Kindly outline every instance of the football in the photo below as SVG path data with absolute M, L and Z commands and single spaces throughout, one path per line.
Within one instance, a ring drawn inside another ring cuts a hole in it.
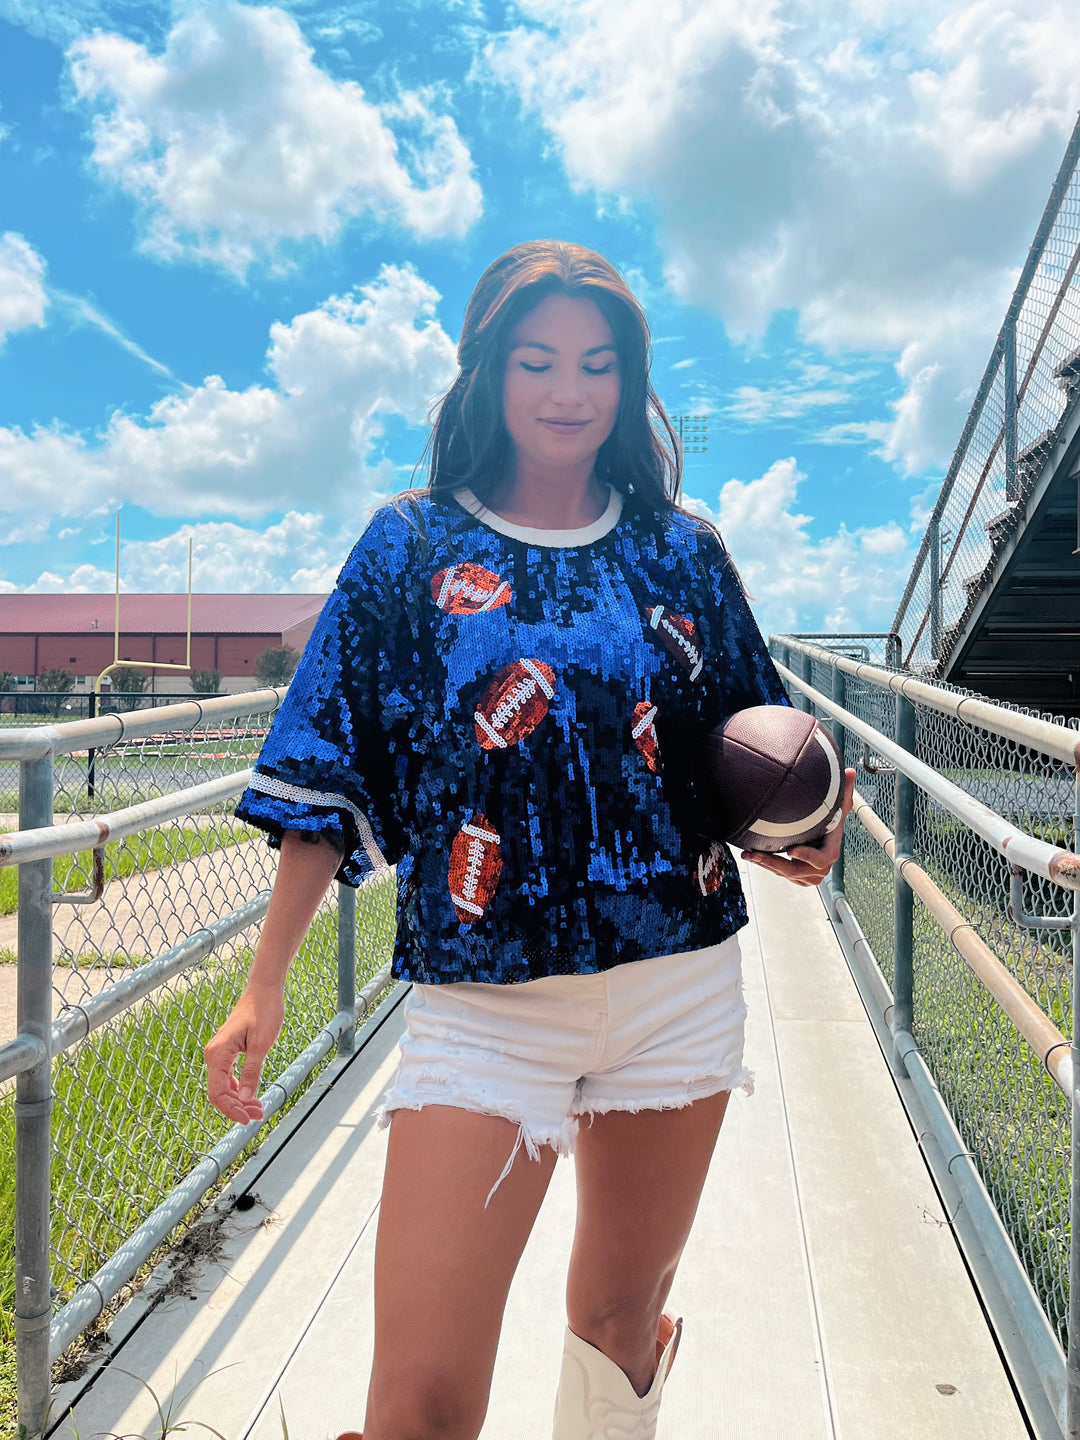
M 448 876 L 450 894 L 457 916 L 462 923 L 471 924 L 482 916 L 495 891 L 501 872 L 500 837 L 483 814 L 476 813 L 457 832 L 451 847 Z
M 501 669 L 486 687 L 474 715 L 476 738 L 483 749 L 507 748 L 516 744 L 535 729 L 548 712 L 549 703 L 554 696 L 555 674 L 549 666 L 535 659 L 522 658 Z
M 636 746 L 649 769 L 655 773 L 660 773 L 661 765 L 655 723 L 657 708 L 650 700 L 638 702 L 633 711 L 631 734 Z
M 844 792 L 844 775 L 840 754 L 830 733 L 810 714 L 784 705 L 744 708 L 712 731 L 706 742 L 702 765 L 712 800 L 714 833 L 728 842 L 749 850 L 779 852 L 795 845 L 812 844 L 839 824 Z
M 442 569 L 431 580 L 432 601 L 441 609 L 451 614 L 473 614 L 502 607 L 510 603 L 512 596 L 510 584 L 483 566 L 470 562 L 461 562 Z
M 703 651 L 696 625 L 688 617 L 670 612 L 663 604 L 644 606 L 644 614 L 649 630 L 688 673 L 691 680 L 695 682 L 703 671 Z

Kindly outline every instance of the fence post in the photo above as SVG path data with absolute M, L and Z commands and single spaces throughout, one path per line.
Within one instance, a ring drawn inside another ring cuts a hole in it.
M 1070 1249 L 1069 1260 L 1070 1282 L 1068 1317 L 1068 1345 L 1066 1371 L 1066 1434 L 1069 1440 L 1080 1440 L 1080 894 L 1075 894 L 1073 903 L 1072 928 L 1073 969 L 1072 978 L 1072 1039 L 1073 1085 L 1071 1122 Z M 1074 783 L 1074 853 L 1080 853 L 1080 768 Z
M 913 892 L 899 870 L 894 869 L 894 958 L 892 1031 L 913 1032 Z M 894 859 L 913 855 L 915 790 L 915 783 L 898 771 L 895 778 L 894 823 Z M 903 696 L 896 695 L 896 743 L 911 753 L 915 750 L 917 716 L 914 705 Z M 897 1059 L 897 1066 L 903 1073 L 903 1063 Z
M 31 1437 L 42 1433 L 48 1409 L 50 1384 L 51 1258 L 50 1121 L 52 1101 L 51 1057 L 47 1052 L 45 1059 L 17 1076 L 14 1108 L 16 1133 L 15 1320 L 17 1351 L 17 1402 L 20 1427 Z M 20 864 L 18 878 L 18 920 L 17 1031 L 39 1037 L 49 1051 L 52 1013 L 52 859 Z M 20 764 L 19 829 L 33 829 L 53 823 L 53 760 L 52 756 Z
M 939 520 L 934 520 L 931 528 L 929 558 L 930 565 L 929 582 L 930 636 L 930 648 L 932 661 L 937 664 L 941 658 L 941 585 L 940 581 L 941 557 L 941 529 Z
M 92 747 L 88 750 L 87 786 L 89 801 L 94 801 L 96 794 L 96 749 Z M 91 688 L 88 699 L 88 719 L 96 719 L 98 708 L 98 694 L 95 688 Z
M 337 932 L 337 1009 L 352 1012 L 355 1007 L 356 965 L 356 890 L 351 886 L 339 881 L 337 888 L 338 903 Z M 351 1025 L 342 1032 L 337 1041 L 337 1055 L 342 1056 L 353 1055 L 355 1047 L 355 1025 Z
M 1021 499 L 1018 475 L 1016 331 L 1016 315 L 1010 312 L 1006 320 L 1003 333 L 1004 349 L 1004 431 L 1005 489 L 1006 501 L 1011 503 Z
M 835 894 L 844 894 L 844 878 L 846 843 L 843 829 L 841 835 L 841 846 L 838 858 L 831 871 L 831 883 Z M 838 706 L 846 708 L 846 674 L 838 664 L 834 664 L 832 680 L 832 700 Z M 846 732 L 842 721 L 834 720 L 832 724 L 832 732 L 841 756 L 841 767 L 843 771 L 846 753 Z
M 802 680 L 808 684 L 812 682 L 813 664 L 812 660 L 808 655 L 799 653 L 797 657 L 796 672 Z M 804 711 L 812 714 L 813 708 L 809 698 L 799 692 L 796 702 L 797 706 Z

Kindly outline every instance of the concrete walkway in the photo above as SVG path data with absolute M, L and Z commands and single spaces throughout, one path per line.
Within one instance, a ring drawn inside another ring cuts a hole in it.
M 755 1097 L 734 1096 L 671 1301 L 686 1317 L 685 1337 L 661 1412 L 659 1440 L 1023 1440 L 1029 1434 L 889 1074 L 818 895 L 754 870 L 748 879 L 755 919 L 743 935 L 750 1063 L 758 1076 Z M 230 1440 L 281 1440 L 283 1408 L 291 1440 L 318 1440 L 362 1423 L 370 1352 L 373 1247 L 385 1137 L 373 1124 L 373 1111 L 392 1071 L 401 1010 L 393 1002 L 370 1024 L 366 1048 L 307 1106 L 287 1139 L 273 1137 L 241 1178 L 258 1202 L 244 1213 L 226 1205 L 210 1228 L 209 1260 L 173 1275 L 167 1268 L 112 1326 L 113 1358 L 59 1398 L 76 1409 L 57 1435 L 156 1434 L 154 1404 L 129 1371 L 178 1404 L 171 1423 L 202 1421 Z M 564 1279 L 574 1217 L 573 1163 L 565 1161 L 557 1171 L 512 1289 L 483 1440 L 547 1440 L 561 1347 Z

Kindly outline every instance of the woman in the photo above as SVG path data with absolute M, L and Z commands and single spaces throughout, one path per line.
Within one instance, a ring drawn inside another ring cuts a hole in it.
M 439 407 L 431 444 L 430 487 L 378 511 L 348 560 L 309 644 L 236 813 L 280 842 L 282 861 L 246 991 L 207 1050 L 211 1100 L 235 1122 L 257 1119 L 260 1067 L 282 1024 L 284 974 L 333 875 L 354 884 L 396 862 L 399 906 L 393 974 L 411 980 L 401 1058 L 381 1116 L 391 1126 L 376 1249 L 374 1357 L 363 1440 L 476 1436 L 482 1427 L 506 1294 L 559 1154 L 575 1150 L 579 1208 L 567 1289 L 568 1332 L 554 1425 L 557 1440 L 649 1439 L 680 1329 L 662 1310 L 687 1238 L 731 1089 L 751 1082 L 742 1062 L 743 1007 L 737 932 L 747 919 L 737 873 L 726 848 L 710 839 L 695 770 L 704 736 L 730 712 L 785 698 L 718 534 L 679 509 L 679 448 L 648 378 L 649 333 L 643 312 L 617 272 L 598 254 L 558 241 L 517 245 L 486 270 L 468 306 L 459 350 L 460 374 Z M 839 852 L 839 827 L 822 848 L 751 858 L 800 884 L 819 884 Z

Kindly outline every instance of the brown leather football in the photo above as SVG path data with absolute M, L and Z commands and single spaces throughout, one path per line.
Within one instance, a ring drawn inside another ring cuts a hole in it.
M 779 853 L 794 845 L 813 844 L 838 824 L 844 795 L 843 763 L 831 734 L 810 714 L 788 706 L 776 705 L 744 709 L 713 730 L 706 741 L 703 768 L 710 791 L 717 836 L 744 849 Z

